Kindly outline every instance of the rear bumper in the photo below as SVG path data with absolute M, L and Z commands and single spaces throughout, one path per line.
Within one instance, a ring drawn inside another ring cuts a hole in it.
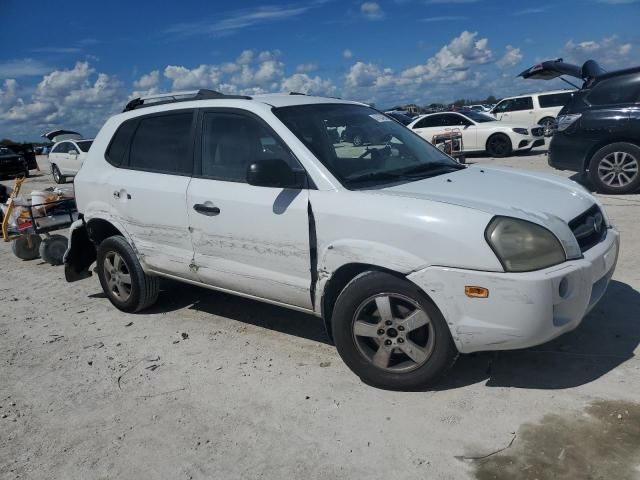
M 582 259 L 574 260 L 536 272 L 514 273 L 483 272 L 441 267 L 430 267 L 412 274 L 407 277 L 422 288 L 433 300 L 440 309 L 449 325 L 455 343 L 460 352 L 467 353 L 476 351 L 501 350 L 524 348 L 544 343 L 577 327 L 585 316 L 602 297 L 614 272 L 619 248 L 619 233 L 611 227 L 604 240 L 586 252 Z M 469 298 L 464 295 L 464 286 L 481 286 L 489 289 L 489 298 Z
M 586 170 L 585 165 L 588 153 L 591 147 L 590 143 L 566 134 L 562 132 L 555 132 L 551 140 L 548 151 L 548 164 L 552 167 L 561 170 L 567 170 L 577 172 L 582 172 Z

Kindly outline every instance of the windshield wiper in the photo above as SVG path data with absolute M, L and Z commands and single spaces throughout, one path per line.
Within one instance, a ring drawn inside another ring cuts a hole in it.
M 386 171 L 379 171 L 377 172 L 372 172 L 345 179 L 350 183 L 357 183 L 370 181 L 381 180 L 393 180 L 404 177 L 404 173 L 396 172 L 397 173 Z
M 466 168 L 465 166 L 457 164 L 427 163 L 417 165 L 406 169 L 401 172 L 402 175 L 406 175 L 427 174 L 437 175 L 452 170 L 460 170 Z

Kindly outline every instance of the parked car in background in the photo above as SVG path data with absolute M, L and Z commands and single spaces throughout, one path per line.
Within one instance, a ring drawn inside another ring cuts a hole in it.
M 407 126 L 430 142 L 435 134 L 458 129 L 462 132 L 464 152 L 481 152 L 486 151 L 490 156 L 499 158 L 507 156 L 516 151 L 527 151 L 537 146 L 544 145 L 543 129 L 541 126 L 501 122 L 491 115 L 471 110 L 467 111 L 439 113 L 422 116 Z
M 561 90 L 541 93 L 537 93 L 506 98 L 502 100 L 489 112 L 499 120 L 503 121 L 528 125 L 537 124 L 544 128 L 544 135 L 548 137 L 552 135 L 556 117 L 562 108 L 570 99 L 574 91 L 566 90 Z
M 459 352 L 523 348 L 543 343 L 577 327 L 603 295 L 615 268 L 619 237 L 594 197 L 570 179 L 494 167 L 460 165 L 408 129 L 364 104 L 303 95 L 227 96 L 211 90 L 131 100 L 124 112 L 109 119 L 100 131 L 75 182 L 76 201 L 83 216 L 70 227 L 70 247 L 65 256 L 65 276 L 69 282 L 89 277 L 93 262 L 105 295 L 116 308 L 132 313 L 150 307 L 158 298 L 160 276 L 219 290 L 320 316 L 345 363 L 366 382 L 386 388 L 412 389 L 433 381 L 451 366 Z M 325 130 L 339 126 L 360 129 L 367 139 L 382 135 L 389 140 L 381 147 L 334 144 Z
M 400 123 L 406 126 L 407 125 L 413 121 L 413 118 L 409 116 L 403 112 L 399 111 L 388 111 L 384 113 Z
M 57 143 L 53 146 L 48 156 L 52 175 L 55 182 L 59 184 L 67 182 L 67 177 L 72 177 L 76 175 L 82 166 L 93 140 L 91 139 L 83 139 L 81 140 L 64 140 Z
M 640 67 L 604 73 L 590 79 L 582 90 L 573 94 L 571 101 L 561 110 L 557 120 L 557 128 L 550 144 L 548 162 L 554 168 L 579 172 L 588 172 L 590 179 L 597 191 L 606 193 L 619 194 L 633 193 L 640 189 Z
M 39 169 L 36 157 L 36 153 L 35 149 L 33 145 L 29 143 L 17 143 L 15 144 L 7 145 L 7 149 L 8 148 L 15 153 L 23 157 L 27 163 L 28 169 L 33 170 Z
M 468 109 L 475 111 L 484 113 L 487 112 L 488 112 L 492 109 L 484 105 L 471 105 L 467 107 L 470 108 Z
M 22 176 L 29 177 L 29 170 L 27 162 L 23 156 L 16 153 L 12 150 L 6 147 L 0 147 L 0 177 L 13 176 Z

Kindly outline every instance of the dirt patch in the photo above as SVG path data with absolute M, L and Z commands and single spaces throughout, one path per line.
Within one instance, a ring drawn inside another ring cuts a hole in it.
M 553 414 L 545 416 L 540 424 L 526 424 L 521 427 L 510 447 L 498 453 L 472 460 L 475 465 L 475 477 L 480 480 L 511 479 L 602 479 L 631 480 L 640 478 L 640 404 L 618 401 L 599 401 L 590 405 L 582 412 L 564 416 Z

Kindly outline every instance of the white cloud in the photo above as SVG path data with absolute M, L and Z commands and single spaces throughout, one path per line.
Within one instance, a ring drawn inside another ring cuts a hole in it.
M 309 73 L 314 71 L 318 69 L 318 65 L 314 63 L 307 63 L 303 64 L 299 64 L 296 68 L 296 72 L 301 73 Z
M 489 63 L 493 58 L 492 52 L 488 47 L 488 38 L 476 39 L 477 32 L 472 33 L 464 30 L 459 36 L 455 38 L 448 44 L 442 47 L 438 53 L 432 57 L 428 59 L 426 63 L 407 69 L 402 72 L 402 76 L 406 78 L 412 78 L 419 82 L 425 82 L 433 80 L 441 80 L 448 77 L 454 72 L 463 72 L 469 69 L 472 65 Z M 463 74 L 457 73 L 456 77 L 458 81 L 467 77 Z
M 504 68 L 514 66 L 521 62 L 523 56 L 521 52 L 520 48 L 515 48 L 510 45 L 506 45 L 506 51 L 503 57 L 496 62 L 499 66 Z
M 217 65 L 209 65 L 203 64 L 193 69 L 189 69 L 183 66 L 170 65 L 165 68 L 164 72 L 164 76 L 169 79 L 172 83 L 171 89 L 177 91 L 204 88 L 211 88 L 215 89 L 221 81 L 223 72 Z
M 384 17 L 384 13 L 380 6 L 377 2 L 372 2 L 368 1 L 361 4 L 360 9 L 362 15 L 366 18 L 371 20 L 375 20 L 380 19 Z
M 589 59 L 594 59 L 601 64 L 611 68 L 622 68 L 629 67 L 636 63 L 640 59 L 638 53 L 638 48 L 633 46 L 631 42 L 621 41 L 618 36 L 614 35 L 600 40 L 591 40 L 576 42 L 569 40 L 564 46 L 562 52 L 563 57 L 567 62 L 580 64 Z
M 160 74 L 159 70 L 155 70 L 147 74 L 143 75 L 133 83 L 134 90 L 128 98 L 135 98 L 148 96 L 161 93 L 160 84 Z
M 353 57 L 353 52 L 349 49 L 345 49 L 343 52 L 343 58 L 348 59 L 354 58 Z
M 10 60 L 0 63 L 0 78 L 17 78 L 31 76 L 37 76 L 42 75 L 51 70 L 52 69 L 39 61 L 29 58 L 24 59 Z
M 57 127 L 74 129 L 91 133 L 101 126 L 109 115 L 119 110 L 125 101 L 121 82 L 115 78 L 104 73 L 98 73 L 86 62 L 77 62 L 73 68 L 65 70 L 56 70 L 44 76 L 37 85 L 30 99 L 21 98 L 17 93 L 17 84 L 14 79 L 5 81 L 0 104 L 0 124 L 10 132 L 22 132 L 27 129 L 32 138 L 43 130 Z
M 462 16 L 444 15 L 446 16 L 441 16 L 427 17 L 420 20 L 423 22 L 430 23 L 435 22 L 458 21 L 466 20 L 469 17 Z
M 237 33 L 241 30 L 272 22 L 284 20 L 299 16 L 306 12 L 310 9 L 316 7 L 320 3 L 316 3 L 307 5 L 275 6 L 265 6 L 254 9 L 244 9 L 233 12 L 225 18 L 219 20 L 209 21 L 204 21 L 178 24 L 166 29 L 164 33 L 181 37 L 187 37 L 200 35 L 204 35 L 212 37 L 221 37 Z
M 331 80 L 323 80 L 320 76 L 311 77 L 305 73 L 297 73 L 283 80 L 281 90 L 285 92 L 296 92 L 324 96 L 335 96 L 337 91 L 335 86 Z

